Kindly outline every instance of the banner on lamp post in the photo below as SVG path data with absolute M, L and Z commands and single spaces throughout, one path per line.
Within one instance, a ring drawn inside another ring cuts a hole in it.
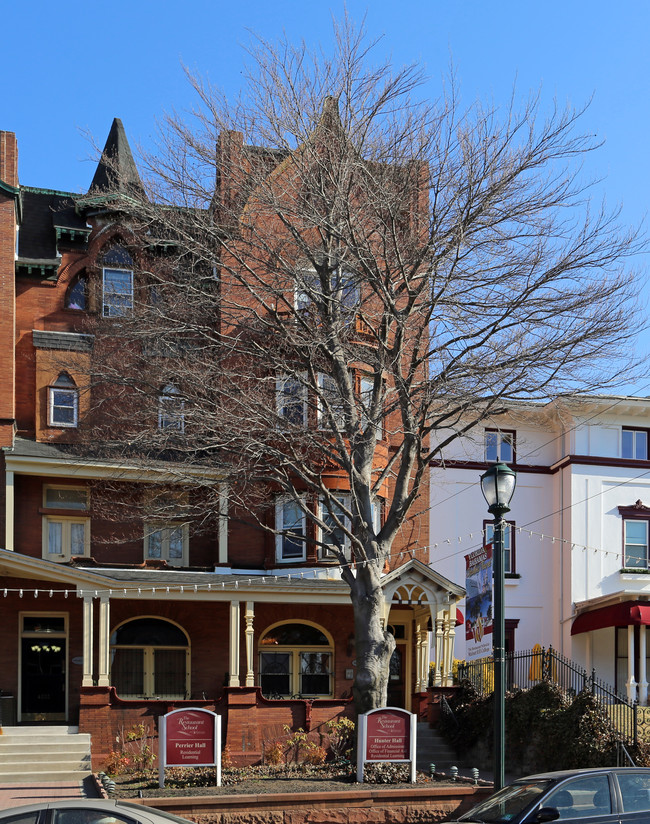
M 492 543 L 484 546 L 465 556 L 466 566 L 466 610 L 465 623 L 466 657 L 469 660 L 486 657 L 492 655 L 493 611 L 493 586 Z

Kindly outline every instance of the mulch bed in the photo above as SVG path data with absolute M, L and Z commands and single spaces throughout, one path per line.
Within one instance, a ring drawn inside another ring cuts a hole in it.
M 174 797 L 280 793 L 292 793 L 356 791 L 362 786 L 356 781 L 356 775 L 346 771 L 323 770 L 320 775 L 315 771 L 310 774 L 301 774 L 291 771 L 287 774 L 276 773 L 256 774 L 253 768 L 242 773 L 223 771 L 221 787 L 214 786 L 214 770 L 200 773 L 197 769 L 186 781 L 166 775 L 166 788 L 159 788 L 157 773 L 152 771 L 144 775 L 125 775 L 113 777 L 116 785 L 114 796 L 119 798 L 150 797 Z M 397 773 L 388 781 L 389 775 L 382 776 L 386 780 L 367 782 L 363 785 L 365 789 L 412 788 L 414 784 L 401 780 Z M 417 786 L 451 783 L 447 776 L 440 775 L 433 778 L 419 771 L 416 775 Z

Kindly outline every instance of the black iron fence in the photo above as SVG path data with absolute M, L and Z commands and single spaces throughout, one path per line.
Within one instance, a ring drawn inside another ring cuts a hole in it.
M 597 677 L 594 670 L 589 672 L 550 647 L 506 653 L 506 691 L 524 690 L 529 689 L 542 680 L 557 684 L 568 696 L 575 696 L 585 690 L 591 692 L 599 701 L 623 741 L 636 743 L 639 737 L 646 741 L 645 728 L 650 725 L 650 718 L 646 718 L 648 708 L 640 707 L 625 696 L 616 692 L 609 684 Z M 489 657 L 459 664 L 458 670 L 459 680 L 468 679 L 480 695 L 487 695 L 493 691 L 493 659 Z

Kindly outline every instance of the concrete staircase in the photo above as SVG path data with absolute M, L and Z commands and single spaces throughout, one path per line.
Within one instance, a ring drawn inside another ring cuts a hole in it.
M 454 752 L 436 730 L 429 727 L 428 723 L 419 721 L 417 725 L 417 741 L 416 766 L 418 770 L 428 773 L 430 764 L 434 762 L 436 771 L 449 773 L 449 768 L 453 765 L 461 766 Z
M 59 726 L 3 727 L 0 737 L 0 783 L 11 783 L 67 781 L 81 781 L 91 773 L 90 735 L 77 733 L 77 727 Z

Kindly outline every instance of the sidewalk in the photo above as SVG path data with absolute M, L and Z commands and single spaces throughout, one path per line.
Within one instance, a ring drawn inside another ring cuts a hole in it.
M 90 777 L 80 782 L 63 782 L 13 783 L 0 783 L 0 809 L 9 809 L 14 807 L 56 799 L 91 798 L 99 798 L 94 781 Z

